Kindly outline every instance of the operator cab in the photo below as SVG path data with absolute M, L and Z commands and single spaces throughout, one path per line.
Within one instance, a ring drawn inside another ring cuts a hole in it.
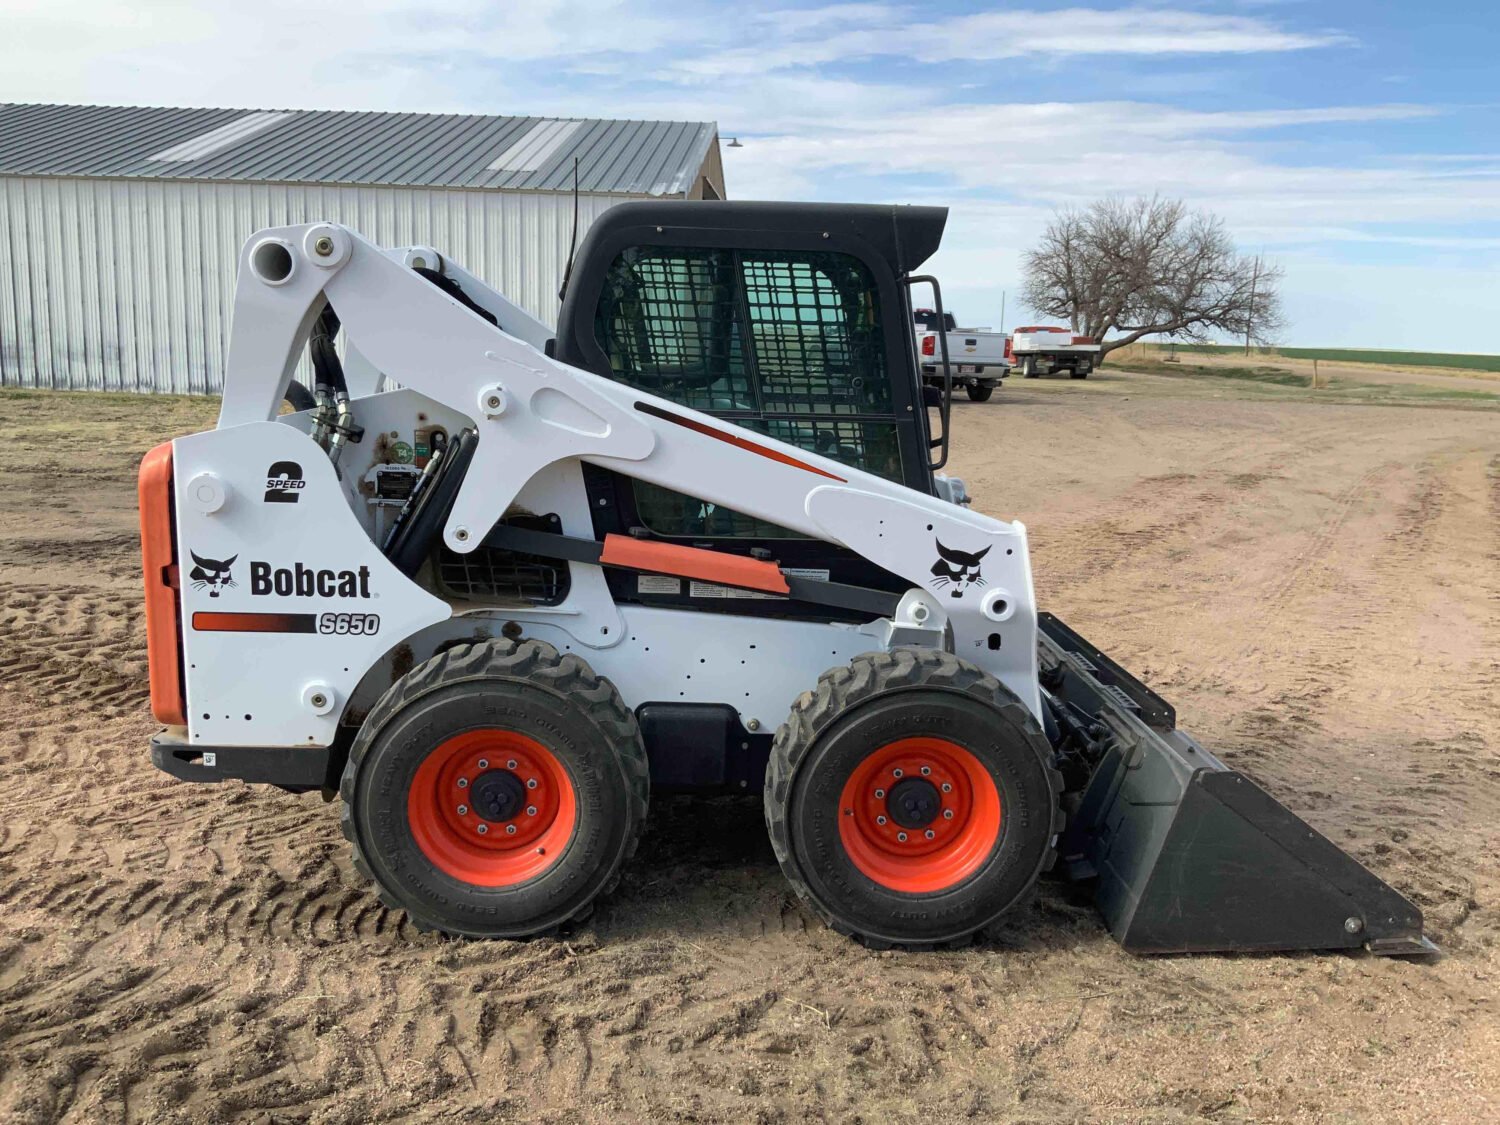
M 597 220 L 583 241 L 559 316 L 554 355 L 559 360 L 929 494 L 934 493 L 933 437 L 913 350 L 909 277 L 937 249 L 947 217 L 944 208 L 686 201 L 630 203 L 612 208 Z M 584 472 L 597 534 L 629 534 L 744 554 L 771 555 L 783 566 L 832 581 L 901 592 L 909 584 L 855 554 L 679 492 L 589 465 Z M 627 573 L 609 574 L 617 601 L 714 608 L 707 586 L 672 595 Z M 810 608 L 778 601 L 775 612 L 793 615 Z M 724 597 L 721 607 L 745 613 L 745 603 Z

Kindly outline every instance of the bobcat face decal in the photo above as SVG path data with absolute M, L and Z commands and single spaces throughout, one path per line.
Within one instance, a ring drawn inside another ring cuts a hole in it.
M 232 579 L 231 568 L 236 559 L 237 555 L 221 561 L 202 557 L 190 551 L 194 566 L 188 576 L 194 589 L 208 589 L 210 597 L 218 598 L 221 590 L 238 584 Z
M 935 541 L 939 557 L 932 567 L 931 572 L 934 576 L 930 584 L 939 589 L 950 587 L 949 593 L 952 598 L 962 598 L 970 586 L 981 586 L 987 584 L 981 573 L 981 561 L 991 548 L 987 547 L 977 552 L 964 552 L 946 547 L 940 541 Z

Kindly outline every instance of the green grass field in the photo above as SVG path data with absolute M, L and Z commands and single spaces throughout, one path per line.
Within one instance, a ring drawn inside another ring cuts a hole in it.
M 1435 367 L 1500 373 L 1500 355 L 1403 351 L 1391 350 L 1277 347 L 1253 349 L 1253 357 L 1268 358 L 1282 357 L 1311 360 L 1421 367 Z M 1243 348 L 1234 345 L 1178 344 L 1178 353 L 1219 354 L 1243 354 Z
M 1247 396 L 1283 398 L 1311 402 L 1398 405 L 1438 405 L 1494 408 L 1500 405 L 1500 391 L 1487 389 L 1495 384 L 1475 379 L 1475 389 L 1400 383 L 1368 383 L 1355 378 L 1325 375 L 1315 391 L 1311 386 L 1311 375 L 1267 365 L 1247 366 L 1206 365 L 1180 361 L 1171 363 L 1137 354 L 1103 370 L 1159 375 L 1195 384 L 1199 389 L 1235 387 L 1236 393 Z

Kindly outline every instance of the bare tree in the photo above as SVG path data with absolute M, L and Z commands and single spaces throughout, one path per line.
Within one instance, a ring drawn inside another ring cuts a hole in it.
M 1066 320 L 1075 332 L 1096 338 L 1101 342 L 1101 359 L 1111 351 L 1153 334 L 1201 340 L 1216 332 L 1268 344 L 1281 326 L 1278 268 L 1239 254 L 1221 219 L 1209 213 L 1189 210 L 1181 201 L 1142 197 L 1132 200 L 1105 199 L 1083 209 L 1060 212 L 1025 259 L 1025 301 L 1040 314 Z

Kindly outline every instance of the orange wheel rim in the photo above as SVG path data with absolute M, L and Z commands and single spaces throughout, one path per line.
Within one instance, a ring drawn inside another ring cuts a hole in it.
M 530 737 L 502 729 L 481 729 L 454 736 L 438 744 L 419 765 L 408 792 L 407 810 L 411 831 L 420 850 L 440 871 L 464 883 L 484 887 L 510 887 L 537 877 L 558 861 L 574 831 L 577 819 L 575 791 L 566 769 L 553 753 Z
M 1000 835 L 1003 810 L 995 782 L 974 754 L 953 742 L 941 738 L 913 737 L 886 744 L 867 756 L 851 774 L 842 791 L 839 810 L 840 840 L 847 855 L 861 873 L 887 889 L 905 893 L 930 894 L 954 887 L 973 875 L 992 854 Z

